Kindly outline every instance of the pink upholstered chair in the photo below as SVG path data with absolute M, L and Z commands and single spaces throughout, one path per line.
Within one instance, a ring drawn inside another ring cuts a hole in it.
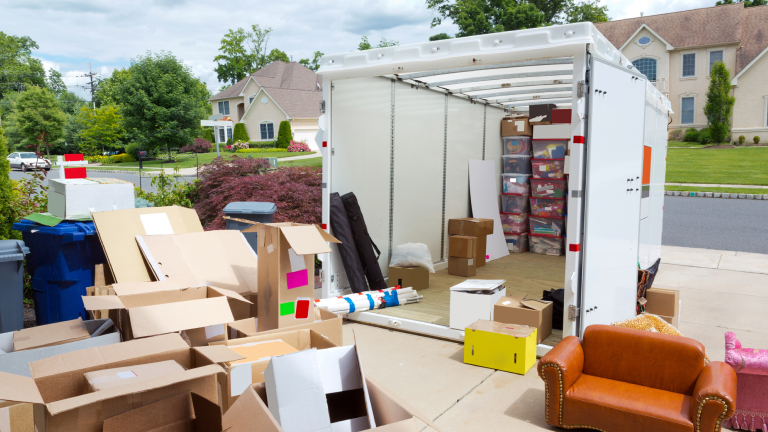
M 730 428 L 754 431 L 760 429 L 764 432 L 768 432 L 768 350 L 762 350 L 743 348 L 733 332 L 725 332 L 725 362 L 735 369 L 737 376 L 736 414 L 730 419 L 725 421 L 723 425 Z

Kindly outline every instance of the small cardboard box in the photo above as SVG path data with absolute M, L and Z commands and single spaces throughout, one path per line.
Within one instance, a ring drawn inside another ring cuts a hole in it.
M 552 124 L 571 124 L 571 118 L 572 114 L 571 109 L 552 109 Z
M 145 263 L 135 237 L 138 236 L 177 234 L 193 232 L 203 232 L 203 228 L 195 210 L 176 206 L 170 207 L 156 207 L 100 212 L 92 214 L 93 221 L 110 267 L 111 273 L 115 281 L 120 283 L 131 282 L 141 282 L 153 280 L 149 270 Z
M 518 296 L 503 297 L 494 305 L 494 321 L 507 324 L 517 324 L 529 326 L 537 329 L 537 343 L 540 343 L 550 335 L 552 330 L 553 303 L 541 300 L 527 299 L 525 295 L 516 295 Z
M 680 298 L 679 291 L 659 288 L 651 288 L 646 291 L 646 312 L 660 317 L 677 328 L 679 323 L 679 312 Z
M 284 328 L 307 323 L 310 317 L 314 303 L 314 255 L 332 252 L 327 242 L 340 243 L 337 239 L 315 225 L 288 223 L 258 224 L 242 232 L 257 232 L 258 246 L 258 329 L 262 331 Z
M 520 116 L 516 116 L 514 117 L 506 117 L 502 119 L 501 128 L 501 137 L 516 136 L 532 136 L 533 131 L 528 117 Z
M 506 295 L 505 280 L 488 280 L 470 279 L 450 288 L 450 311 L 449 326 L 454 329 L 463 330 L 471 324 L 479 319 L 494 320 L 494 306 L 498 300 Z
M 429 288 L 429 271 L 422 267 L 389 267 L 388 280 L 388 286 L 393 287 L 398 285 L 402 287 L 411 287 L 416 290 Z
M 103 432 L 222 432 L 222 414 L 219 406 L 204 397 L 192 392 L 179 394 L 105 420 L 103 427 Z
M 493 234 L 493 219 L 471 218 L 461 218 L 459 219 L 449 219 L 448 230 L 449 235 L 459 235 L 477 237 L 476 244 L 477 253 L 474 262 L 476 268 L 485 266 L 487 257 L 486 253 L 487 235 Z
M 131 209 L 135 208 L 134 191 L 134 183 L 115 179 L 51 179 L 47 180 L 49 185 L 48 202 L 48 213 L 63 219 L 74 219 L 91 218 L 91 213 L 116 210 Z
M 306 329 L 313 330 L 320 334 L 337 346 L 343 346 L 342 321 L 342 317 L 334 313 L 315 307 L 314 308 L 314 320 L 306 323 L 280 329 L 259 332 L 258 327 L 258 318 L 251 318 L 243 320 L 239 320 L 228 324 L 228 335 L 229 339 L 235 339 L 247 337 L 274 334 L 290 330 L 297 330 Z
M 530 105 L 529 112 L 530 124 L 535 125 L 549 125 L 552 120 L 552 110 L 557 106 L 554 104 L 538 104 L 534 105 Z M 535 134 L 535 127 L 534 132 Z
M 84 373 L 85 385 L 84 393 L 89 393 L 99 391 L 143 381 L 177 373 L 184 372 L 185 369 L 176 362 L 172 360 L 167 361 L 143 364 L 111 369 L 107 369 L 89 372 Z
M 449 275 L 453 275 L 465 277 L 472 277 L 476 275 L 476 263 L 477 261 L 473 258 L 468 258 L 448 257 L 448 268 L 447 270 Z
M 260 335 L 214 343 L 207 347 L 200 347 L 196 350 L 202 355 L 198 359 L 199 365 L 208 364 L 218 364 L 225 369 L 226 374 L 218 376 L 221 388 L 222 408 L 224 412 L 230 408 L 246 388 L 255 383 L 263 382 L 266 367 L 272 357 L 310 349 L 325 349 L 337 346 L 315 331 L 306 329 L 300 330 L 284 330 L 266 335 Z
M 452 236 L 449 236 L 449 257 L 466 258 L 474 259 L 477 253 L 476 244 L 476 237 L 456 235 Z
M 507 324 L 485 320 L 478 320 L 466 328 L 464 340 L 464 363 L 490 368 L 523 375 L 536 363 L 537 330 L 532 327 L 514 324 Z
M 571 139 L 571 128 L 570 124 L 551 124 L 553 125 L 536 126 L 534 129 L 533 138 L 534 140 L 541 139 L 551 139 L 562 140 Z
M 37 327 L 33 327 L 17 331 L 13 333 L 13 351 L 17 352 L 20 351 L 64 344 L 90 338 L 90 334 L 85 327 L 82 318 Z

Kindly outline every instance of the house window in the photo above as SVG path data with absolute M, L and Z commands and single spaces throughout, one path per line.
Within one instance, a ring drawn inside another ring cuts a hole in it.
M 255 97 L 255 95 L 253 95 L 249 97 L 249 103 L 250 105 L 253 101 Z
M 230 106 L 229 101 L 222 101 L 218 102 L 218 110 L 219 114 L 226 115 L 230 115 Z
M 709 73 L 711 73 L 714 63 L 718 62 L 718 61 L 722 62 L 723 60 L 723 53 L 722 49 L 717 51 L 710 51 L 709 56 Z
M 683 65 L 682 66 L 682 77 L 696 77 L 696 70 L 695 66 L 696 60 L 696 53 L 691 53 L 689 54 L 684 54 L 682 58 Z
M 650 58 L 642 58 L 637 60 L 633 61 L 633 65 L 637 68 L 639 72 L 645 75 L 649 81 L 656 82 L 657 60 Z
M 260 124 L 260 128 L 261 140 L 269 140 L 274 139 L 274 127 L 273 123 L 269 122 L 271 123 L 264 123 Z
M 651 42 L 651 38 L 647 36 L 642 36 L 644 37 L 639 38 L 638 43 L 639 44 L 644 46 L 650 44 Z
M 221 143 L 226 142 L 225 133 L 225 131 L 223 127 L 221 127 L 218 129 L 219 133 L 219 142 Z
M 694 124 L 694 97 L 685 97 L 681 99 L 681 124 Z

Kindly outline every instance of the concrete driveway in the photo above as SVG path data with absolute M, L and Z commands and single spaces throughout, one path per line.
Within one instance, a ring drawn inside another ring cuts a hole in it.
M 544 386 L 534 367 L 523 376 L 463 364 L 463 345 L 355 323 L 345 323 L 344 328 L 345 343 L 352 344 L 354 330 L 363 360 L 364 371 L 394 393 L 405 399 L 432 419 L 445 432 L 535 431 L 559 429 L 546 425 L 544 414 Z M 654 283 L 655 287 L 677 289 L 681 295 L 680 332 L 703 343 L 710 359 L 722 361 L 724 354 L 724 332 L 734 331 L 746 348 L 768 348 L 768 255 L 663 246 L 662 251 L 662 265 Z M 431 430 L 422 423 L 420 429 Z

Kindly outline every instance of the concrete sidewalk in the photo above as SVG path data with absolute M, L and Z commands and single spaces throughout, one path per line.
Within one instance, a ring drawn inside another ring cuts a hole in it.
M 345 343 L 353 343 L 353 329 L 360 347 L 365 372 L 434 420 L 445 432 L 534 431 L 559 429 L 546 425 L 544 414 L 545 388 L 534 367 L 523 376 L 463 364 L 463 348 L 461 344 L 348 322 L 344 326 Z M 678 289 L 681 297 L 680 332 L 703 343 L 710 359 L 722 361 L 724 356 L 724 332 L 734 331 L 745 347 L 768 348 L 768 255 L 664 246 L 662 250 L 662 265 L 654 283 L 654 287 Z M 431 430 L 422 423 L 420 429 Z

